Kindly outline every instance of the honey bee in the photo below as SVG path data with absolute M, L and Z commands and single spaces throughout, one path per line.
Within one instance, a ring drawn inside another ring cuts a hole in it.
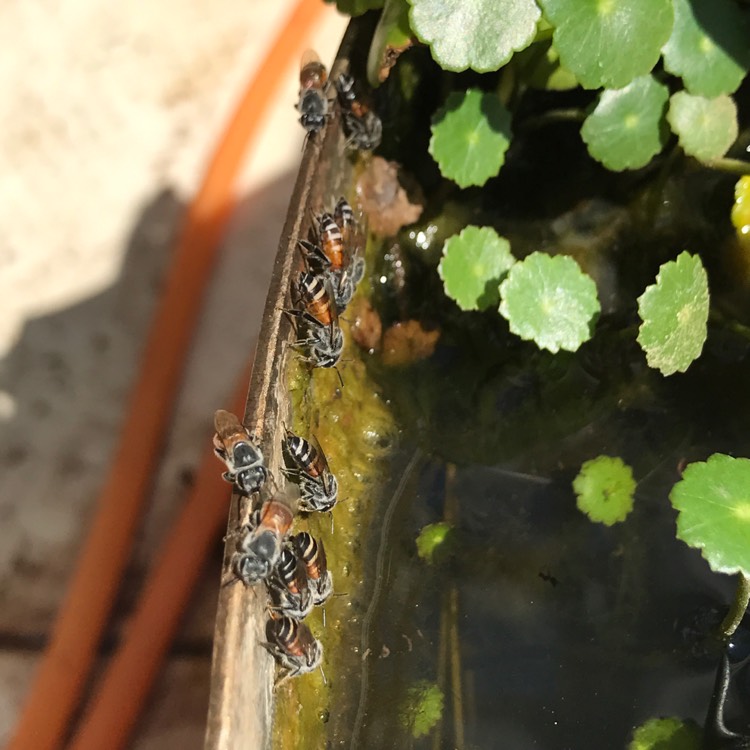
M 264 458 L 258 446 L 248 430 L 233 413 L 220 409 L 215 412 L 214 423 L 216 432 L 213 438 L 214 453 L 224 462 L 228 470 L 222 475 L 225 480 L 235 484 L 242 493 L 249 495 L 259 491 L 267 480 L 270 474 L 264 463 Z
M 297 108 L 300 113 L 299 121 L 308 134 L 312 135 L 320 131 L 324 126 L 329 114 L 329 102 L 326 92 L 328 85 L 327 70 L 313 50 L 308 50 L 302 55 L 300 74 L 300 90 Z
M 365 274 L 364 260 L 358 253 L 359 234 L 353 211 L 345 199 L 341 198 L 337 204 L 333 215 L 324 212 L 317 218 L 319 245 L 303 240 L 299 240 L 308 268 L 313 268 L 330 281 L 337 310 L 342 313 L 351 301 L 357 286 Z
M 291 537 L 291 543 L 299 558 L 305 567 L 310 587 L 312 590 L 314 605 L 320 606 L 329 598 L 333 591 L 332 575 L 327 566 L 326 554 L 322 540 L 317 541 L 307 532 L 301 532 Z
M 277 686 L 288 678 L 314 671 L 321 664 L 323 652 L 322 644 L 313 635 L 306 625 L 292 618 L 284 616 L 277 619 L 270 619 L 267 624 L 266 633 L 268 641 L 262 644 L 276 660 L 284 672 L 276 682 Z
M 275 607 L 285 616 L 300 620 L 307 616 L 313 608 L 315 601 L 305 565 L 290 548 L 286 547 L 282 550 L 279 561 L 271 581 L 270 586 Z
M 343 348 L 343 335 L 338 324 L 338 316 L 330 280 L 326 277 L 303 271 L 294 287 L 302 309 L 289 309 L 285 312 L 304 326 L 303 336 L 294 342 L 294 347 L 307 353 L 306 359 L 315 366 L 326 367 L 334 367 L 340 358 Z
M 232 567 L 236 577 L 246 585 L 251 585 L 261 580 L 267 580 L 275 569 L 281 556 L 285 541 L 293 521 L 293 513 L 288 504 L 281 499 L 273 498 L 264 503 L 261 508 L 254 513 L 250 524 L 243 528 L 232 562 Z
M 342 73 L 334 82 L 342 112 L 344 130 L 347 136 L 347 145 L 352 145 L 361 150 L 373 150 L 380 144 L 382 136 L 382 124 L 380 118 L 363 102 L 357 96 L 354 90 L 355 82 L 351 76 Z
M 300 490 L 300 510 L 310 512 L 326 512 L 331 510 L 337 502 L 338 484 L 335 476 L 330 470 L 324 453 L 321 448 L 293 433 L 285 428 L 286 432 L 283 447 L 296 466 L 290 473 L 299 480 Z

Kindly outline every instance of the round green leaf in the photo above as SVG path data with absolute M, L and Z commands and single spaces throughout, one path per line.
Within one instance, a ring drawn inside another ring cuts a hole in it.
M 671 717 L 650 719 L 635 730 L 633 738 L 628 746 L 628 750 L 701 750 L 703 732 L 694 723 Z
M 703 556 L 714 571 L 727 574 L 740 573 L 750 577 L 750 460 L 746 458 L 735 458 L 721 454 L 714 454 L 705 462 L 692 463 L 685 470 L 681 479 L 673 488 L 670 494 L 670 501 L 678 512 L 677 525 L 677 536 L 690 546 L 700 549 Z
M 500 236 L 490 227 L 467 226 L 460 233 L 449 238 L 443 248 L 443 256 L 438 267 L 438 272 L 443 281 L 446 294 L 457 303 L 462 310 L 482 310 L 497 304 L 499 297 L 498 285 L 515 261 L 511 253 L 509 240 Z
M 420 558 L 431 564 L 434 560 L 436 553 L 441 549 L 453 527 L 447 522 L 437 522 L 426 526 L 421 529 L 416 539 L 417 553 Z
M 633 508 L 633 497 L 636 487 L 631 468 L 619 458 L 602 455 L 583 464 L 579 473 L 573 482 L 573 488 L 577 496 L 577 507 L 593 521 L 610 526 L 625 519 Z
M 573 258 L 566 256 L 551 256 L 538 251 L 513 265 L 507 277 L 500 286 L 501 303 L 498 311 L 509 321 L 511 331 L 526 340 L 533 340 L 539 347 L 555 353 L 561 349 L 575 352 L 582 343 L 590 338 L 593 318 L 601 310 L 594 281 L 582 271 Z
M 553 39 L 563 66 L 574 74 L 583 87 L 593 89 L 601 87 L 622 88 L 635 78 L 649 73 L 659 59 L 661 48 L 669 37 L 673 22 L 672 0 L 539 0 L 545 16 L 555 27 Z
M 737 138 L 738 130 L 736 105 L 730 96 L 722 95 L 712 99 L 691 95 L 683 90 L 672 95 L 667 119 L 673 131 L 677 135 L 681 146 L 687 154 L 705 162 L 722 157 Z
M 505 154 L 511 139 L 511 116 L 496 94 L 483 92 L 477 89 L 470 89 L 465 92 L 454 92 L 449 95 L 444 105 L 434 116 L 432 122 L 432 135 L 429 146 L 429 152 L 437 162 L 443 175 L 456 182 L 459 186 L 482 185 L 491 177 L 495 176 L 504 162 Z
M 427 735 L 442 717 L 444 703 L 444 694 L 437 684 L 426 680 L 420 680 L 410 687 L 400 709 L 400 719 L 403 726 L 410 730 L 413 737 L 417 738 Z
M 707 334 L 707 323 L 709 304 L 709 294 L 707 276 L 699 256 L 683 252 L 675 260 L 661 265 L 655 284 L 648 286 L 638 300 L 638 311 L 643 322 L 639 329 L 638 342 L 646 353 L 648 365 L 661 371 L 665 376 L 684 371 L 701 353 Z
M 420 40 L 430 45 L 433 57 L 445 70 L 460 71 L 470 68 L 479 72 L 487 72 L 499 69 L 510 59 L 514 52 L 526 48 L 533 40 L 536 33 L 536 24 L 541 14 L 535 0 L 409 0 L 412 4 L 410 18 L 412 30 Z
M 750 67 L 750 53 L 748 17 L 735 3 L 715 0 L 673 0 L 675 19 L 672 34 L 663 49 L 664 65 L 669 72 L 682 77 L 688 91 L 693 94 L 709 97 L 735 92 Z
M 669 93 L 667 87 L 656 81 L 652 75 L 638 77 L 622 89 L 605 90 L 601 94 L 595 107 L 582 126 L 581 135 L 591 155 L 611 170 L 637 169 L 646 165 L 662 148 L 669 136 L 664 117 Z

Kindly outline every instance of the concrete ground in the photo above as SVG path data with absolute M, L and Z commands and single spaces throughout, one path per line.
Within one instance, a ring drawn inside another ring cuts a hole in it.
M 293 4 L 291 0 L 163 0 L 159 3 L 115 4 L 92 0 L 58 3 L 45 0 L 0 4 L 0 114 L 3 124 L 0 130 L 0 357 L 0 745 L 10 733 L 86 529 L 90 513 L 109 462 L 176 227 L 233 105 Z M 210 435 L 212 412 L 225 403 L 260 321 L 268 278 L 301 152 L 302 134 L 293 106 L 297 91 L 296 70 L 291 69 L 238 188 L 241 198 L 201 322 L 150 507 L 103 658 L 125 620 L 147 564 L 153 556 Z M 139 750 L 202 747 L 220 548 L 216 552 L 132 746 Z M 309 42 L 327 64 L 332 60 L 346 22 L 331 9 Z

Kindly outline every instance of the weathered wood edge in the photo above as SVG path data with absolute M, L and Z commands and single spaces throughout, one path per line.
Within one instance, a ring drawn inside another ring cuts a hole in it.
M 275 477 L 280 478 L 282 424 L 288 417 L 288 403 L 282 390 L 292 328 L 282 311 L 287 305 L 292 272 L 300 262 L 296 245 L 297 239 L 306 236 L 312 210 L 320 209 L 322 196 L 339 185 L 331 185 L 332 173 L 341 168 L 350 173 L 352 167 L 346 162 L 338 118 L 333 118 L 320 136 L 308 140 L 290 202 L 290 207 L 280 240 L 266 303 L 247 400 L 244 422 L 260 439 L 268 465 Z M 215 629 L 207 726 L 204 747 L 208 750 L 263 750 L 270 747 L 272 737 L 274 661 L 260 644 L 265 638 L 267 594 L 263 586 L 246 588 L 239 584 L 229 584 L 220 589 Z M 238 519 L 245 505 L 236 493 L 232 497 L 224 555 L 224 578 L 229 574 L 230 561 L 235 548 Z M 359 34 L 356 22 L 349 25 L 331 72 L 337 73 L 348 69 L 348 56 Z

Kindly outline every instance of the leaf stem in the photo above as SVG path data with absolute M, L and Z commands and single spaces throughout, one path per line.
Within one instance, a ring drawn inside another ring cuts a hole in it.
M 579 108 L 571 108 L 567 109 L 561 109 L 551 110 L 540 115 L 533 116 L 522 121 L 521 127 L 542 127 L 560 122 L 574 122 L 581 123 L 586 119 L 586 115 L 585 111 Z
M 725 641 L 729 640 L 736 630 L 745 614 L 750 600 L 750 578 L 739 572 L 736 591 L 731 607 L 720 626 L 720 638 Z
M 710 168 L 736 175 L 750 175 L 750 162 L 746 162 L 742 160 L 724 157 L 706 162 L 703 164 Z

